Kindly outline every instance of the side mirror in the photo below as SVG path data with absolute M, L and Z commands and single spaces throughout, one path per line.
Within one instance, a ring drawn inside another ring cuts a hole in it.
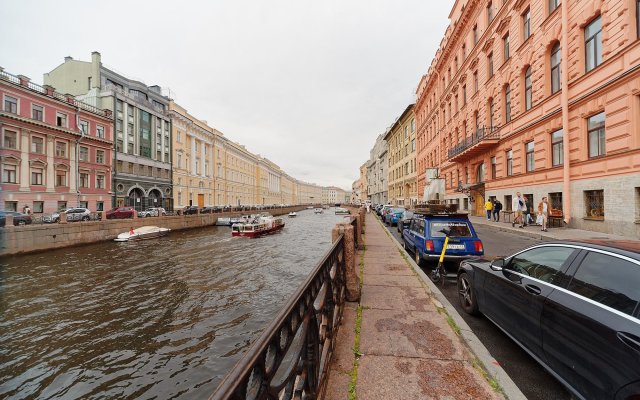
M 502 271 L 506 263 L 504 259 L 499 258 L 492 261 L 490 265 L 490 268 L 495 271 Z

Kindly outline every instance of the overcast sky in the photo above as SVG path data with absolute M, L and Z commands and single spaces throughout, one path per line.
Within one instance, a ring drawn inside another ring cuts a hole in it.
M 42 75 L 62 63 L 65 56 L 89 62 L 91 51 L 100 51 L 104 65 L 128 77 L 171 90 L 171 97 L 197 118 L 205 120 L 229 138 L 270 159 L 295 178 L 323 185 L 334 185 L 350 190 L 351 184 L 359 175 L 359 166 L 368 159 L 376 137 L 395 121 L 407 105 L 415 101 L 415 90 L 420 78 L 427 70 L 446 28 L 453 0 L 325 0 L 312 2 L 307 0 L 149 1 L 21 1 L 2 1 L 3 22 L 0 26 L 0 37 L 4 38 L 0 55 L 0 64 L 7 72 L 29 76 L 34 82 L 42 83 Z

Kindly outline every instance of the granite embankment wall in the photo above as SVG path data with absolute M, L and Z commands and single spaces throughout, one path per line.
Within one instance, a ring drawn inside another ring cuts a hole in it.
M 0 256 L 40 251 L 111 240 L 115 239 L 118 234 L 128 231 L 131 227 L 135 229 L 147 225 L 154 225 L 168 228 L 175 230 L 191 229 L 215 225 L 218 218 L 235 217 L 258 211 L 246 212 L 232 212 L 209 214 L 141 218 L 131 219 L 111 220 L 30 225 L 15 227 L 10 225 L 0 229 Z M 264 210 L 273 215 L 285 215 L 292 211 L 299 211 L 305 208 L 304 206 L 294 206 L 277 209 Z

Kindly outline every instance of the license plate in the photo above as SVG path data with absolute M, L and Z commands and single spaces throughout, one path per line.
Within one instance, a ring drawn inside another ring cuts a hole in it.
M 463 244 L 448 244 L 447 247 L 448 250 L 463 250 L 465 249 L 465 245 Z

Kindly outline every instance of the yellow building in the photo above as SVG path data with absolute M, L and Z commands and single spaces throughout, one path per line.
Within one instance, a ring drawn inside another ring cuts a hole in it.
M 388 161 L 389 165 L 388 174 L 388 196 L 390 204 L 399 205 L 406 205 L 415 204 L 418 199 L 416 175 L 416 134 L 414 112 L 413 114 L 414 103 L 407 107 L 399 118 L 395 122 L 384 138 L 388 143 L 389 152 Z
M 302 181 L 297 181 L 298 193 L 298 204 L 318 204 L 322 202 L 323 188 L 315 184 L 309 183 Z
M 223 178 L 222 186 L 224 191 L 223 202 L 224 205 L 239 206 L 254 205 L 256 196 L 257 174 L 258 157 L 249 151 L 242 145 L 227 140 L 222 142 L 222 152 L 224 159 L 222 166 L 223 170 Z

